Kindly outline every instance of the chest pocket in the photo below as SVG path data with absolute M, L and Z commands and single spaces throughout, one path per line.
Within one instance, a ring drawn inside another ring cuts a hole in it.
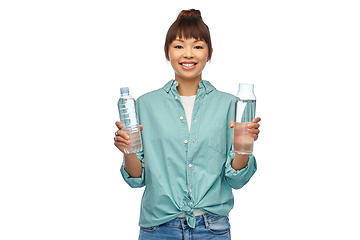
M 211 130 L 209 142 L 209 147 L 213 149 L 219 153 L 223 155 L 226 154 L 226 125 L 225 127 L 223 123 L 220 123 L 216 121 L 212 121 L 211 124 Z

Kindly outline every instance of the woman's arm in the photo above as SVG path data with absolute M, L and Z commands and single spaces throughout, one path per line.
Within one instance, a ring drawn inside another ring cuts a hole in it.
M 246 167 L 248 163 L 249 157 L 249 155 L 237 154 L 235 154 L 235 156 L 231 165 L 234 170 L 240 170 Z
M 138 157 L 137 157 L 136 153 L 129 154 L 125 154 L 124 152 L 124 148 L 128 147 L 130 143 L 129 138 L 129 137 L 125 132 L 121 130 L 123 128 L 123 124 L 120 122 L 116 122 L 116 126 L 120 129 L 116 132 L 116 136 L 114 138 L 115 141 L 114 144 L 120 151 L 124 153 L 124 160 L 125 158 L 124 165 L 125 171 L 133 178 L 140 178 L 142 173 L 142 164 Z M 140 125 L 139 124 L 139 126 L 141 132 L 144 128 Z
M 136 153 L 131 153 L 133 154 L 124 154 L 125 159 L 124 166 L 125 171 L 133 178 L 140 178 L 142 173 L 142 164 L 138 157 L 137 157 Z

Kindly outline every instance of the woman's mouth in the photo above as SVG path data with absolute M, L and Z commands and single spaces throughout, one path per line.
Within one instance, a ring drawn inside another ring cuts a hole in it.
M 181 63 L 179 64 L 181 65 L 183 69 L 190 70 L 188 69 L 193 69 L 197 63 L 191 62 L 192 63 L 186 62 Z

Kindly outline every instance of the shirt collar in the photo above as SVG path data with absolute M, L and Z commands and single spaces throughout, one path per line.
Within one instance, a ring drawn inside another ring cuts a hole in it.
M 174 80 L 170 80 L 169 82 L 164 85 L 163 89 L 168 93 L 169 93 L 172 88 L 175 87 L 175 89 L 178 85 L 178 82 Z
M 203 80 L 201 82 L 200 80 L 199 87 L 200 89 L 203 85 L 205 91 L 207 92 L 205 93 L 209 93 L 216 89 L 209 81 Z
M 206 92 L 206 93 L 210 93 L 212 91 L 216 89 L 209 81 L 203 80 L 199 82 L 199 89 L 204 88 Z M 172 88 L 176 88 L 178 86 L 178 82 L 175 80 L 171 80 L 165 84 L 163 88 L 168 94 Z

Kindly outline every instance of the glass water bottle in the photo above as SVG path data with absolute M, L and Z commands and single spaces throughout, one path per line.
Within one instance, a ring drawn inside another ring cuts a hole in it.
M 237 99 L 235 103 L 235 109 L 234 132 L 234 136 L 233 140 L 234 148 L 234 152 L 240 154 L 251 154 L 253 149 L 253 144 L 254 140 L 251 135 L 248 131 L 248 125 L 255 117 L 256 101 L 256 97 L 254 93 L 254 84 L 245 84 L 241 83 L 239 86 L 239 90 L 237 94 Z

